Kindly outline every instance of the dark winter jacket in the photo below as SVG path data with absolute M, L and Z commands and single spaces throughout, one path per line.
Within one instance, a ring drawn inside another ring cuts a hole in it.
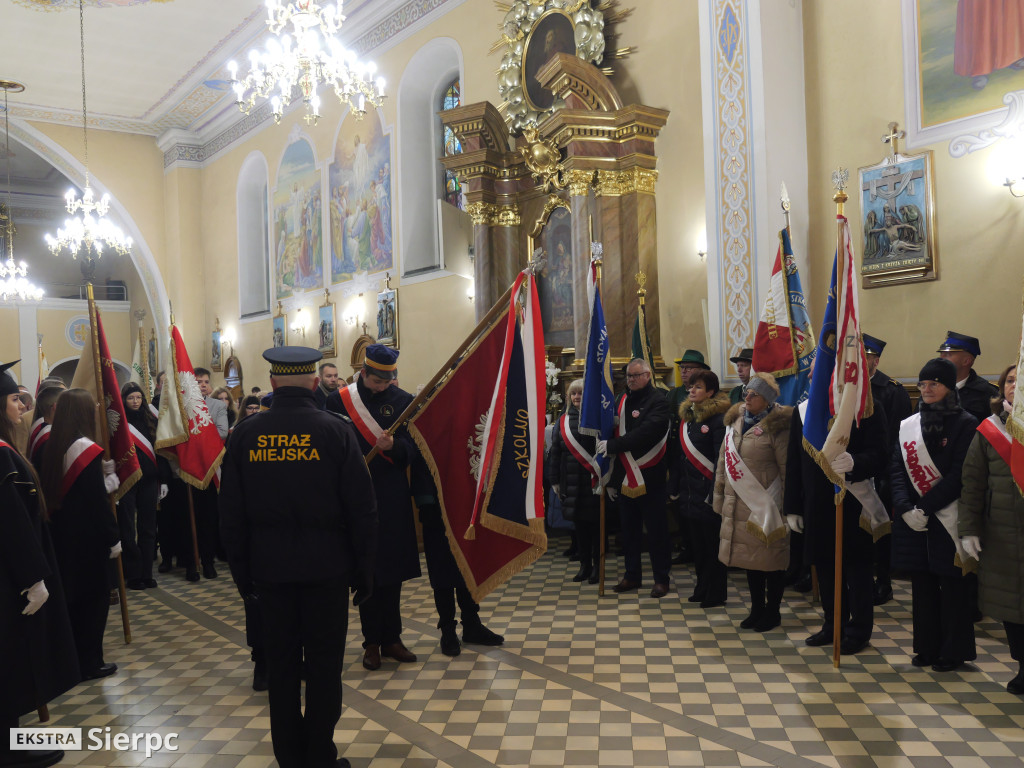
M 671 423 L 671 416 L 668 401 L 664 393 L 649 383 L 638 391 L 628 391 L 624 394 L 625 404 L 623 412 L 626 428 L 626 435 L 608 440 L 607 451 L 614 461 L 610 486 L 617 490 L 622 486 L 626 471 L 616 454 L 631 452 L 634 458 L 640 458 L 667 436 Z M 657 464 L 642 471 L 645 483 L 648 487 L 664 489 L 667 479 L 667 457 L 663 457 Z M 622 403 L 621 398 L 617 405 Z
M 569 449 L 562 437 L 560 422 L 562 418 L 567 419 L 567 426 L 581 446 L 590 454 L 594 453 L 596 438 L 579 433 L 579 410 L 571 405 L 567 411 L 554 426 L 552 444 L 548 457 L 546 470 L 553 485 L 557 485 L 562 506 L 562 514 L 568 521 L 596 522 L 599 512 L 599 497 L 592 493 L 592 475 L 577 459 Z
M 681 423 L 679 437 L 680 451 L 683 455 L 680 491 L 683 515 L 690 519 L 718 520 L 717 516 L 711 506 L 711 498 L 714 487 L 714 471 L 725 435 L 724 415 L 731 406 L 729 396 L 720 390 L 715 396 L 696 404 L 687 399 L 678 407 Z M 709 478 L 688 460 L 682 448 L 683 429 L 689 437 L 690 443 L 709 461 L 711 467 Z

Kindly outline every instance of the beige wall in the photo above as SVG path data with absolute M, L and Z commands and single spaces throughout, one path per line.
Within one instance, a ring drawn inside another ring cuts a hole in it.
M 0 304 L 0 327 L 3 331 L 0 335 L 0 362 L 7 362 L 21 358 L 19 339 L 20 328 L 19 313 L 16 306 Z M 19 363 L 10 369 L 20 383 L 23 383 L 21 363 Z
M 956 160 L 949 156 L 947 141 L 927 147 L 934 152 L 939 281 L 861 290 L 860 297 L 863 330 L 888 342 L 880 367 L 891 376 L 914 378 L 950 329 L 978 336 L 984 353 L 975 365 L 981 375 L 995 376 L 1015 359 L 1021 328 L 1021 294 L 1024 263 L 1019 251 L 1024 228 L 1024 206 L 990 178 L 988 166 L 995 147 Z M 809 259 L 818 264 L 830 263 L 836 245 L 830 173 L 839 165 L 849 168 L 854 183 L 858 167 L 878 163 L 889 149 L 880 140 L 890 121 L 905 122 L 901 16 L 894 0 L 833 0 L 827 3 L 804 1 L 804 13 L 811 217 Z M 827 268 L 813 269 L 808 299 L 815 325 L 820 323 L 829 276 Z M 855 251 L 861 251 L 860 205 L 854 195 L 846 210 L 854 231 Z

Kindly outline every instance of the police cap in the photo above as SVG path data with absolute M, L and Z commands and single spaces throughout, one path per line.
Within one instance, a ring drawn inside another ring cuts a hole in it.
M 373 344 L 366 347 L 364 366 L 366 370 L 382 379 L 396 379 L 398 375 L 397 367 L 398 351 L 382 344 Z
M 886 342 L 882 340 L 865 333 L 862 333 L 862 339 L 866 354 L 873 354 L 879 356 L 881 355 L 886 345 Z
M 283 347 L 275 347 L 265 350 L 261 356 L 271 364 L 270 375 L 295 375 L 316 373 L 316 363 L 322 359 L 322 354 L 317 350 L 312 348 L 295 346 L 285 346 Z
M 947 337 L 937 351 L 939 352 L 958 351 L 964 351 L 976 356 L 980 356 L 980 341 L 975 337 L 953 331 L 947 331 Z

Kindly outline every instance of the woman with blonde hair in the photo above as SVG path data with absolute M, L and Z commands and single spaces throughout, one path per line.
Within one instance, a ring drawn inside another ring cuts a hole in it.
M 599 496 L 594 493 L 600 488 L 598 464 L 594 454 L 596 437 L 579 432 L 579 421 L 584 379 L 577 379 L 570 383 L 567 391 L 569 406 L 554 426 L 552 443 L 547 469 L 552 481 L 552 488 L 561 500 L 563 515 L 575 523 L 580 568 L 572 581 L 598 583 L 600 548 L 599 523 Z

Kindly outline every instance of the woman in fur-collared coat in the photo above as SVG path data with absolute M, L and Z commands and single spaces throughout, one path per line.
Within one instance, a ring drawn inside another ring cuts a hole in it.
M 699 371 L 691 376 L 688 398 L 679 407 L 680 424 L 679 441 L 682 455 L 680 489 L 682 515 L 689 529 L 690 543 L 694 553 L 696 584 L 689 602 L 699 602 L 704 609 L 724 605 L 727 598 L 727 568 L 718 558 L 721 518 L 711 506 L 715 468 L 725 434 L 724 415 L 731 407 L 729 395 L 721 391 L 718 376 L 711 371 Z
M 725 565 L 746 569 L 751 602 L 751 613 L 740 625 L 763 633 L 781 624 L 780 608 L 785 574 L 789 561 L 789 539 L 782 513 L 782 503 L 792 407 L 775 405 L 780 390 L 771 375 L 757 372 L 750 377 L 744 403 L 733 405 L 725 416 L 726 439 L 717 463 L 714 492 L 714 510 L 722 517 L 719 558 Z M 755 499 L 759 510 L 753 510 L 738 489 L 749 483 L 749 499 Z M 731 441 L 743 465 L 727 460 Z M 761 536 L 751 531 L 756 528 Z

